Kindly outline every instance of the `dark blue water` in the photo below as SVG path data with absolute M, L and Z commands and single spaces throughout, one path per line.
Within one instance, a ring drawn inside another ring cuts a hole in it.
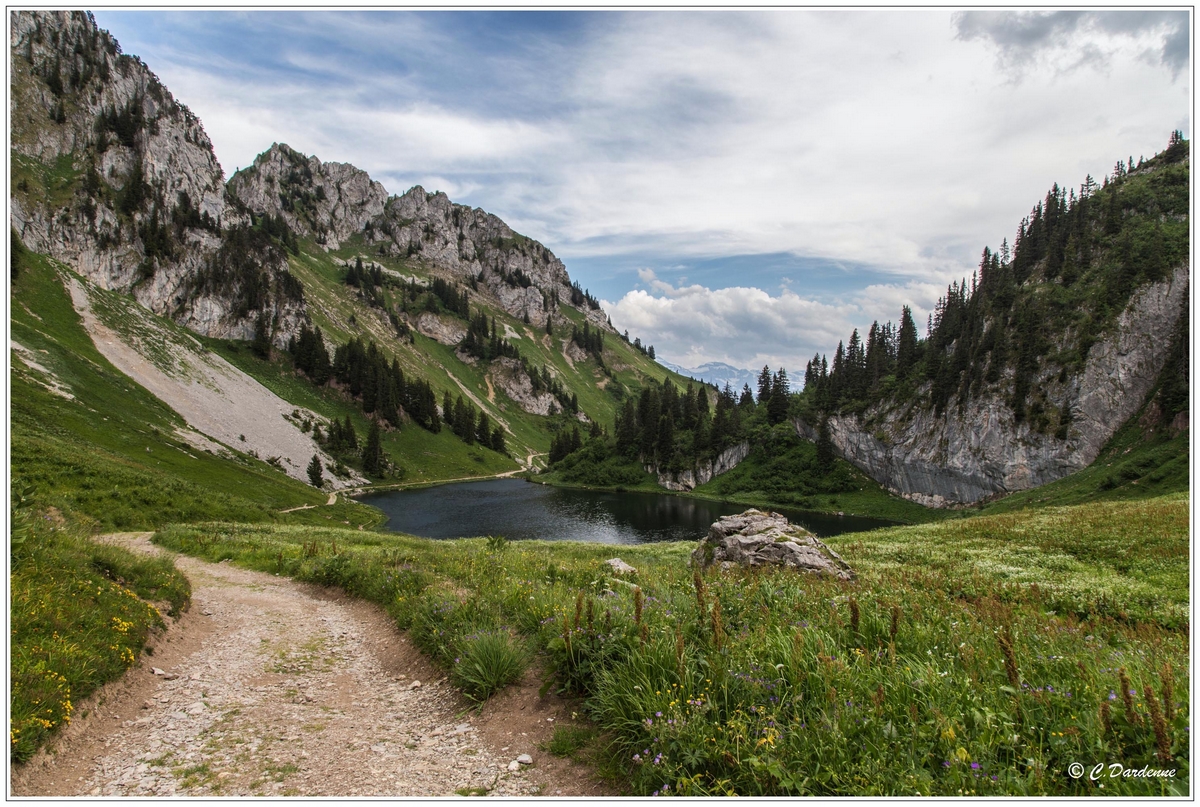
M 500 535 L 510 539 L 569 540 L 617 544 L 635 544 L 663 541 L 695 541 L 707 534 L 709 526 L 721 516 L 742 513 L 747 506 L 656 493 L 587 491 L 552 487 L 515 479 L 498 479 L 376 494 L 360 499 L 388 514 L 385 529 L 431 538 L 449 538 Z M 821 537 L 893 525 L 883 520 L 772 508 Z

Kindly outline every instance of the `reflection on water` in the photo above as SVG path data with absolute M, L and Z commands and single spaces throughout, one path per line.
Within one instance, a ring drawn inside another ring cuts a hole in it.
M 747 506 L 701 500 L 666 494 L 633 492 L 623 493 L 576 490 L 550 487 L 515 479 L 501 479 L 476 482 L 458 483 L 413 490 L 374 494 L 361 500 L 387 513 L 386 529 L 431 538 L 447 538 L 499 535 L 512 539 L 570 540 L 617 544 L 699 540 L 719 517 L 743 512 Z M 821 537 L 891 525 L 883 520 L 775 509 Z

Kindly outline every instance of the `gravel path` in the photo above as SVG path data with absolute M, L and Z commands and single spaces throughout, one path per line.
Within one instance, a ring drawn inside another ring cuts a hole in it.
M 149 655 L 90 710 L 94 713 L 65 736 L 55 754 L 44 754 L 13 775 L 12 795 L 164 796 L 168 795 L 445 796 L 465 788 L 480 788 L 494 795 L 531 796 L 544 787 L 533 782 L 537 770 L 515 763 L 518 748 L 493 751 L 461 709 L 459 695 L 443 680 L 428 680 L 435 672 L 376 607 L 279 577 L 179 556 L 176 564 L 193 582 L 193 605 Z M 135 550 L 154 551 L 147 532 L 109 537 Z

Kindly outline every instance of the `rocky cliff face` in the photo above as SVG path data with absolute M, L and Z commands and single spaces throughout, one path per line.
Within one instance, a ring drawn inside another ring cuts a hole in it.
M 572 304 L 573 287 L 564 266 L 546 247 L 517 233 L 496 216 L 482 210 L 453 203 L 443 192 L 429 193 L 418 185 L 400 196 L 388 197 L 382 185 L 355 167 L 302 155 L 285 145 L 276 144 L 229 180 L 230 202 L 240 210 L 257 215 L 281 216 L 293 230 L 335 250 L 354 235 L 361 235 L 369 253 L 400 256 L 459 280 L 477 278 L 480 292 L 489 294 L 507 312 L 541 327 L 559 304 Z M 575 306 L 587 313 L 593 324 L 611 329 L 603 312 L 579 300 L 577 289 Z
M 1024 490 L 1051 482 L 1088 466 L 1119 427 L 1141 407 L 1164 366 L 1172 332 L 1180 312 L 1188 304 L 1189 268 L 1182 264 L 1168 279 L 1137 290 L 1108 335 L 1091 347 L 1082 373 L 1060 380 L 1061 367 L 1047 363 L 1036 380 L 1050 404 L 1060 409 L 1068 405 L 1074 415 L 1065 440 L 1035 431 L 1028 422 L 1016 422 L 1005 395 L 994 392 L 972 398 L 962 410 L 952 405 L 939 418 L 931 409 L 916 402 L 901 406 L 884 403 L 867 411 L 861 416 L 833 416 L 828 421 L 835 452 L 869 474 L 893 493 L 929 506 L 947 506 L 973 503 L 990 496 Z M 801 436 L 815 441 L 819 435 L 813 425 L 798 420 L 794 423 Z
M 656 473 L 659 485 L 669 490 L 678 491 L 689 491 L 734 468 L 748 456 L 750 449 L 748 442 L 744 441 L 725 450 L 713 460 L 700 463 L 693 469 L 689 469 L 676 473 L 662 472 L 652 468 L 646 470 Z
M 223 174 L 201 122 L 165 88 L 143 62 L 122 52 L 114 39 L 83 12 L 20 11 L 12 14 L 11 43 L 13 176 L 10 223 L 27 246 L 65 262 L 102 287 L 128 293 L 157 314 L 169 316 L 204 335 L 250 339 L 260 310 L 275 324 L 276 340 L 282 343 L 306 318 L 298 284 L 288 283 L 286 259 L 251 243 L 236 256 L 221 253 L 228 229 L 246 226 L 245 218 L 226 206 Z M 228 262 L 253 261 L 254 272 Z

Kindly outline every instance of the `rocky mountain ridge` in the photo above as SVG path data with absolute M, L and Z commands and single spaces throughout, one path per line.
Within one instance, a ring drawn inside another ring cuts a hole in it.
M 380 256 L 402 257 L 464 282 L 474 280 L 473 288 L 489 294 L 505 311 L 541 328 L 559 305 L 572 305 L 587 314 L 593 325 L 612 330 L 597 302 L 571 282 L 564 265 L 545 246 L 516 232 L 494 214 L 452 202 L 446 194 L 417 186 L 400 195 L 389 196 L 382 185 L 354 166 L 304 155 L 278 142 L 257 157 L 253 165 L 236 173 L 228 183 L 229 199 L 236 208 L 260 216 L 280 216 L 295 233 L 310 237 L 328 249 L 337 249 L 353 236 L 361 236 L 368 251 Z
M 302 290 L 288 276 L 286 256 L 257 239 L 230 250 L 227 232 L 246 227 L 247 219 L 226 206 L 223 174 L 200 120 L 173 96 L 138 58 L 123 54 L 114 38 L 98 28 L 89 13 L 59 11 L 14 12 L 11 25 L 13 190 L 11 201 L 11 227 L 27 247 L 63 261 L 100 286 L 130 294 L 148 308 L 207 336 L 250 339 L 260 312 L 265 312 L 281 342 L 305 320 Z
M 287 234 L 310 237 L 319 245 L 332 250 L 361 235 L 367 255 L 400 257 L 470 285 L 507 312 L 543 328 L 561 304 L 581 310 L 595 328 L 612 329 L 597 301 L 571 281 L 563 264 L 544 246 L 515 232 L 498 217 L 417 187 L 390 197 L 381 184 L 353 165 L 320 161 L 277 143 L 227 182 L 202 124 L 138 58 L 122 53 L 119 44 L 84 12 L 21 11 L 14 14 L 11 36 L 14 182 L 11 202 L 13 231 L 26 247 L 65 262 L 101 287 L 129 294 L 146 307 L 206 336 L 250 340 L 264 326 L 275 344 L 283 347 L 309 320 L 302 286 L 289 274 Z

